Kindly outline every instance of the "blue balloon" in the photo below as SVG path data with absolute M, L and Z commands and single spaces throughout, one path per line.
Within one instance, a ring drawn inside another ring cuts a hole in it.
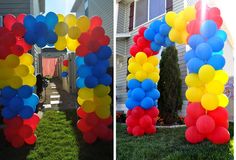
M 19 112 L 22 108 L 24 105 L 24 103 L 23 98 L 19 97 L 20 96 L 15 96 L 15 97 L 11 99 L 9 105 L 9 109 L 15 112 Z
M 30 106 L 34 107 L 37 106 L 38 102 L 39 104 L 39 98 L 34 92 L 29 98 L 23 99 L 25 107 L 26 106 Z
M 153 41 L 155 36 L 155 31 L 153 29 L 149 28 L 150 29 L 146 29 L 144 33 L 144 37 L 148 40 Z
M 162 23 L 160 20 L 157 20 L 155 21 L 150 24 L 150 28 L 152 28 L 155 32 L 159 32 L 159 29 Z
M 6 87 L 4 87 L 1 92 L 1 96 L 5 98 L 11 98 L 16 96 L 17 92 L 16 90 L 8 86 Z
M 76 81 L 76 87 L 79 88 L 85 88 L 85 82 L 84 84 L 85 79 L 83 78 L 77 78 Z
M 192 60 L 191 58 L 187 64 L 187 68 L 188 67 L 190 73 L 198 73 L 199 70 L 201 66 L 203 66 L 205 64 L 201 59 L 197 58 L 192 58 Z
M 86 65 L 81 65 L 78 69 L 78 75 L 81 77 L 86 77 L 92 75 L 92 73 L 91 68 Z
M 172 46 L 174 46 L 176 44 L 170 40 L 168 36 L 165 38 L 165 44 L 167 47 Z
M 105 86 L 109 86 L 112 82 L 112 77 L 108 74 L 106 74 L 100 78 L 99 79 L 99 83 L 105 85 Z
M 18 114 L 16 113 L 11 111 L 8 107 L 4 107 L 2 110 L 2 115 L 5 119 L 9 119 L 13 118 Z
M 107 60 L 99 60 L 97 63 L 97 65 L 102 65 L 106 67 L 107 69 L 109 66 L 109 61 Z
M 45 22 L 46 20 L 45 16 L 41 15 L 38 15 L 36 18 L 37 22 Z
M 48 34 L 49 30 L 48 32 L 48 28 L 46 24 L 42 22 L 37 22 L 34 29 L 34 32 L 37 37 L 42 37 L 46 38 Z
M 125 103 L 126 107 L 130 110 L 137 106 L 140 106 L 140 103 L 136 101 L 132 100 L 134 99 L 128 98 Z
M 84 81 L 86 87 L 91 88 L 95 88 L 98 84 L 98 79 L 94 76 L 87 76 Z
M 161 46 L 155 43 L 156 42 L 151 42 L 151 49 L 154 51 L 159 51 L 161 47 Z
M 191 50 L 187 51 L 184 55 L 184 60 L 186 64 L 187 64 L 189 60 L 196 57 L 195 52 L 192 48 Z
M 148 109 L 154 106 L 154 102 L 152 98 L 148 97 L 145 97 L 141 102 L 141 107 L 144 109 Z
M 149 90 L 153 89 L 154 85 L 153 81 L 150 79 L 146 79 L 141 83 L 141 87 L 146 91 L 150 91 Z
M 52 12 L 48 12 L 46 16 L 46 21 L 45 21 L 50 30 L 54 30 L 55 27 L 58 22 L 58 18 L 56 14 Z
M 67 77 L 68 76 L 68 72 L 62 72 L 61 75 L 61 77 Z
M 220 70 L 224 67 L 225 63 L 225 59 L 222 55 L 216 54 L 218 55 L 214 55 L 208 60 L 208 64 L 212 66 L 212 68 L 213 66 L 215 70 Z
M 141 101 L 145 96 L 145 93 L 143 89 L 139 88 L 134 88 L 136 89 L 133 89 L 131 97 L 135 100 L 137 101 Z
M 171 28 L 166 24 L 165 23 L 161 25 L 159 29 L 160 34 L 163 36 L 168 36 L 169 33 Z
M 25 41 L 29 44 L 32 45 L 33 45 L 37 42 L 37 38 L 35 34 L 31 31 L 27 31 L 24 36 Z
M 220 38 L 224 41 L 226 41 L 227 37 L 227 33 L 226 32 L 222 30 L 218 30 L 215 35 L 215 36 Z
M 47 37 L 47 41 L 49 44 L 53 44 L 57 42 L 58 38 L 58 37 L 55 32 L 51 31 L 49 31 Z
M 105 75 L 107 70 L 106 66 L 99 64 L 95 65 L 92 69 L 92 74 L 98 78 L 102 77 L 103 75 L 104 77 L 104 73 Z
M 211 38 L 206 42 L 211 46 L 213 52 L 218 52 L 222 50 L 224 46 L 224 41 L 220 38 L 216 36 L 215 36 Z
M 32 107 L 33 106 L 29 106 L 25 105 L 27 106 L 23 106 L 22 110 L 19 112 L 19 116 L 24 119 L 27 119 L 33 116 L 34 113 L 36 108 Z
M 101 46 L 98 51 L 97 55 L 99 59 L 104 60 L 109 59 L 112 54 L 112 51 L 110 47 L 108 46 Z
M 46 38 L 44 37 L 38 37 L 37 42 L 36 43 L 38 47 L 42 48 L 46 46 L 47 44 L 48 43 Z
M 90 65 L 95 65 L 96 64 L 98 60 L 97 61 L 97 56 L 93 53 L 91 53 L 87 55 L 84 57 L 84 60 L 85 64 Z
M 204 38 L 199 34 L 195 34 L 197 35 L 193 35 L 189 38 L 188 43 L 192 49 L 196 49 L 197 46 L 202 43 L 205 42 Z
M 84 57 L 76 56 L 75 61 L 76 66 L 79 67 L 84 64 Z
M 128 90 L 128 93 L 127 94 L 130 99 L 132 95 L 132 91 L 134 90 Z
M 22 98 L 27 98 L 31 96 L 33 92 L 33 87 L 32 87 L 25 85 L 21 87 L 18 89 L 18 95 Z
M 159 34 L 156 34 L 154 39 L 155 43 L 159 44 L 160 45 L 164 44 L 165 42 L 165 38 L 158 33 Z
M 212 50 L 211 46 L 207 43 L 202 43 L 198 45 L 195 51 L 195 55 L 204 61 L 207 61 L 212 55 Z
M 206 21 L 201 25 L 200 30 L 201 35 L 206 38 L 209 38 L 215 35 L 217 30 L 217 24 L 212 20 L 208 20 Z
M 32 31 L 34 29 L 37 22 L 35 18 L 31 15 L 26 15 L 24 19 L 24 26 L 28 32 L 30 29 Z
M 216 54 L 223 55 L 223 50 L 222 50 L 218 52 L 213 52 L 212 55 L 218 55 Z
M 134 79 L 130 79 L 132 80 L 128 81 L 128 88 L 131 89 L 139 88 L 141 85 L 141 84 L 138 80 Z
M 146 96 L 151 98 L 155 101 L 156 100 L 160 97 L 160 92 L 156 89 L 152 89 L 152 90 L 147 92 L 146 95 Z
M 8 106 L 12 98 L 8 98 L 0 97 L 0 105 L 4 106 Z

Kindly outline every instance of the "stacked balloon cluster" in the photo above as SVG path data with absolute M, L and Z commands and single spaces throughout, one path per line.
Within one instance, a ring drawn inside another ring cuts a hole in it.
M 4 134 L 6 138 L 6 140 L 10 142 L 13 147 L 18 148 L 24 145 L 25 143 L 31 145 L 35 143 L 37 138 L 35 134 L 34 133 L 40 120 L 39 116 L 36 114 L 33 115 L 33 116 L 28 119 L 24 119 L 18 116 L 15 117 L 11 119 L 4 119 L 4 123 L 8 126 L 5 128 L 4 129 Z
M 61 76 L 63 77 L 67 77 L 68 75 L 68 66 L 69 62 L 66 58 L 66 60 L 63 60 L 62 71 Z
M 111 140 L 113 137 L 112 129 L 108 127 L 112 124 L 112 118 L 110 110 L 110 106 L 112 102 L 112 98 L 108 95 L 110 91 L 110 86 L 112 82 L 112 78 L 107 72 L 109 65 L 109 59 L 112 53 L 111 48 L 107 46 L 109 43 L 109 37 L 108 40 L 102 25 L 102 21 L 100 17 L 96 16 L 90 19 L 90 23 L 89 30 L 86 32 L 81 34 L 81 37 L 78 39 L 80 44 L 76 50 L 77 58 L 76 56 L 75 62 L 77 66 L 77 77 L 76 84 L 79 89 L 78 94 L 78 102 L 80 106 L 77 111 L 78 115 L 81 119 L 78 121 L 77 126 L 83 133 L 83 137 L 86 142 L 91 144 L 95 142 L 99 138 L 105 140 Z
M 171 41 L 168 36 L 171 29 L 167 24 L 165 21 L 164 17 L 162 20 L 157 20 L 151 23 L 149 28 L 144 32 L 144 36 L 147 40 L 151 41 L 151 42 L 150 46 L 153 51 L 159 51 L 161 47 L 162 46 L 166 47 L 175 45 L 173 44 L 175 43 Z
M 188 87 L 186 94 L 186 98 L 188 99 L 189 103 L 187 107 L 187 115 L 185 119 L 185 122 L 188 128 L 185 133 L 186 139 L 191 143 L 198 143 L 206 139 L 207 139 L 216 144 L 226 144 L 230 139 L 230 135 L 228 131 L 228 113 L 225 107 L 227 107 L 229 101 L 227 97 L 224 93 L 224 86 L 228 80 L 228 75 L 223 69 L 226 61 L 222 55 L 223 53 L 224 42 L 227 38 L 227 34 L 222 30 L 219 29 L 222 23 L 217 21 L 221 19 L 219 9 L 206 7 L 209 12 L 217 11 L 218 14 L 212 15 L 206 12 L 208 16 L 204 19 L 198 15 L 200 14 L 201 10 L 198 2 L 196 6 L 197 11 L 196 15 L 197 19 L 192 22 L 201 22 L 200 26 L 194 26 L 194 31 L 189 33 L 190 35 L 188 43 L 192 49 L 185 54 L 185 60 L 190 74 L 188 74 L 185 80 Z

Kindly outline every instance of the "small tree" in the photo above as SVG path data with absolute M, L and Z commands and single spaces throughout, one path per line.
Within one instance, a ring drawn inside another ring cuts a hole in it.
M 165 124 L 172 124 L 177 121 L 178 114 L 177 116 L 178 109 L 182 109 L 182 103 L 181 90 L 182 82 L 180 76 L 181 76 L 178 61 L 178 53 L 175 47 L 167 47 L 167 48 L 163 50 L 161 57 L 160 66 L 160 79 L 158 83 L 158 89 L 160 93 L 161 96 L 158 100 L 158 107 L 160 111 L 160 117 L 163 118 Z

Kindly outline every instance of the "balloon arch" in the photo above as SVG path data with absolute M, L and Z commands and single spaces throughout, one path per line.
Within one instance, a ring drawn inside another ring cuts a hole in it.
M 191 143 L 198 143 L 206 139 L 216 144 L 223 144 L 228 142 L 230 138 L 228 130 L 228 113 L 226 109 L 229 100 L 224 93 L 224 86 L 228 80 L 228 75 L 223 69 L 225 62 L 222 49 L 227 38 L 226 32 L 220 29 L 223 22 L 220 11 L 217 7 L 210 7 L 198 0 L 195 6 L 191 6 L 178 13 L 173 12 L 169 12 L 164 16 L 162 20 L 157 20 L 151 23 L 148 28 L 144 27 L 140 28 L 138 34 L 133 37 L 134 44 L 130 49 L 131 58 L 129 60 L 128 69 L 130 73 L 127 77 L 129 91 L 126 103 L 128 110 L 126 122 L 127 126 L 127 132 L 132 135 L 137 136 L 141 136 L 144 134 L 152 134 L 156 132 L 156 120 L 159 112 L 157 108 L 157 99 L 161 96 L 157 88 L 157 83 L 159 79 L 159 69 L 156 68 L 159 62 L 158 58 L 155 56 L 159 51 L 161 47 L 175 46 L 175 42 L 179 44 L 187 44 L 192 48 L 184 54 L 184 59 L 189 72 L 185 79 L 188 88 L 186 92 L 186 97 L 188 101 L 187 114 L 185 121 L 187 128 L 185 135 L 186 140 Z
M 108 45 L 110 41 L 102 26 L 102 19 L 98 16 L 90 17 L 82 16 L 78 18 L 72 14 L 65 16 L 50 12 L 45 15 L 47 16 L 39 15 L 36 18 L 31 15 L 20 14 L 16 17 L 10 14 L 4 16 L 4 26 L 0 28 L 0 103 L 3 107 L 2 114 L 6 128 L 4 128 L 4 133 L 6 140 L 10 142 L 12 146 L 17 148 L 27 144 L 34 144 L 37 138 L 34 133 L 40 120 L 38 115 L 34 113 L 39 100 L 38 96 L 34 92 L 34 87 L 36 83 L 36 78 L 34 74 L 33 57 L 29 52 L 35 44 L 41 48 L 47 46 L 54 46 L 58 50 L 62 50 L 67 49 L 76 53 L 77 76 L 76 85 L 79 89 L 77 102 L 82 106 L 77 109 L 77 114 L 80 118 L 77 125 L 83 134 L 84 140 L 88 143 L 93 143 L 98 138 L 105 140 L 111 140 L 113 137 L 112 129 L 108 128 L 112 123 L 112 119 L 110 111 L 111 99 L 109 95 L 110 89 L 109 85 L 112 83 L 112 78 L 107 72 L 109 65 L 109 59 L 112 53 L 111 49 Z M 67 76 L 68 62 L 63 61 L 64 70 L 63 77 Z

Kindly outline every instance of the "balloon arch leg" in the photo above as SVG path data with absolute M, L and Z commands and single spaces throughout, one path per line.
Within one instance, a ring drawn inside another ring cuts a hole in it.
M 160 95 L 156 85 L 159 79 L 159 70 L 155 67 L 159 64 L 156 55 L 160 51 L 161 46 L 166 47 L 175 45 L 175 43 L 182 44 L 187 44 L 192 48 L 183 56 L 189 72 L 185 79 L 188 88 L 186 92 L 186 97 L 188 101 L 187 112 L 185 119 L 185 123 L 187 127 L 185 134 L 186 140 L 191 143 L 198 143 L 206 139 L 216 144 L 221 144 L 228 143 L 230 136 L 228 129 L 228 113 L 225 108 L 228 104 L 228 99 L 224 93 L 224 86 L 228 80 L 228 75 L 223 69 L 225 62 L 223 55 L 223 51 L 224 43 L 227 38 L 226 32 L 220 29 L 223 22 L 220 11 L 217 7 L 210 7 L 200 1 L 194 6 L 189 6 L 179 13 L 169 12 L 164 16 L 162 20 L 157 20 L 151 23 L 148 28 L 144 27 L 140 28 L 138 34 L 134 36 L 133 40 L 134 44 L 130 49 L 131 58 L 129 60 L 128 69 L 130 73 L 127 78 L 128 82 L 128 97 L 126 104 L 128 111 L 126 120 L 128 133 L 135 136 L 141 136 L 145 133 L 152 134 L 156 132 L 155 124 L 158 113 L 157 104 L 156 102 Z
M 76 84 L 79 89 L 78 94 L 78 102 L 80 106 L 77 110 L 77 114 L 80 118 L 77 125 L 83 134 L 84 140 L 88 143 L 93 143 L 99 138 L 105 140 L 111 140 L 113 136 L 112 129 L 108 128 L 112 123 L 112 119 L 110 111 L 110 107 L 112 99 L 109 95 L 110 89 L 109 85 L 112 83 L 112 78 L 107 72 L 109 65 L 109 59 L 112 53 L 111 49 L 108 45 L 110 41 L 102 26 L 102 19 L 97 16 L 90 18 L 83 16 L 78 18 L 72 14 L 65 16 L 49 12 L 46 16 L 40 15 L 36 17 L 30 15 L 20 14 L 16 17 L 10 14 L 4 16 L 4 26 L 0 28 L 0 103 L 3 107 L 2 114 L 6 128 L 4 128 L 4 133 L 6 140 L 10 142 L 12 146 L 17 148 L 27 144 L 34 144 L 37 138 L 34 133 L 40 120 L 38 115 L 34 113 L 39 100 L 38 96 L 34 92 L 34 87 L 36 83 L 36 78 L 34 74 L 33 57 L 29 52 L 34 44 L 41 48 L 47 46 L 54 46 L 58 50 L 68 49 L 69 51 L 76 52 L 76 57 L 75 62 L 77 66 L 77 77 Z M 65 72 L 61 75 L 67 77 L 68 61 L 63 61 Z

